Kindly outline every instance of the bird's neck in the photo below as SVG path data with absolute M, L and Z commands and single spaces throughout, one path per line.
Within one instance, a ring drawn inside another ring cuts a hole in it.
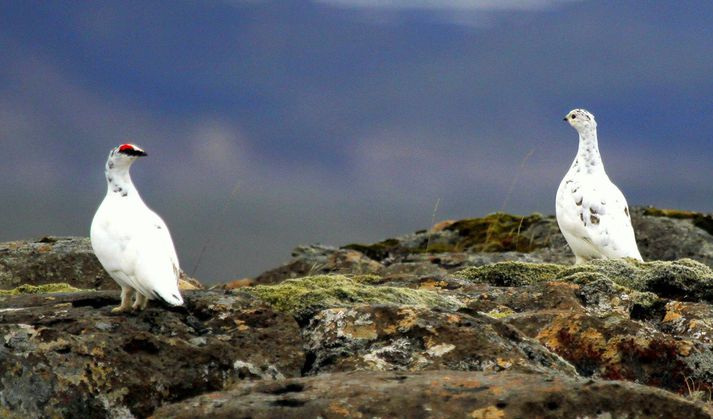
M 109 160 L 106 165 L 105 172 L 108 188 L 107 194 L 113 196 L 125 198 L 127 197 L 138 198 L 138 192 L 134 186 L 129 173 L 130 165 L 121 165 Z
M 577 155 L 575 160 L 574 165 L 588 173 L 604 173 L 604 168 L 598 148 L 597 134 L 596 129 L 591 129 L 579 133 L 579 146 Z

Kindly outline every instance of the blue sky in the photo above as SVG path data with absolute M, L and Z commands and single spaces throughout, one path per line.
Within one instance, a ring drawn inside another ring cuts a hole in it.
M 0 2 L 0 143 L 2 147 L 0 240 L 26 239 L 46 235 L 87 235 L 92 216 L 105 192 L 102 168 L 109 149 L 131 140 L 149 152 L 131 171 L 143 198 L 170 226 L 184 270 L 192 272 L 204 247 L 206 251 L 195 274 L 206 283 L 254 275 L 285 261 L 294 245 L 319 242 L 333 245 L 376 240 L 430 226 L 437 201 L 436 219 L 471 217 L 495 211 L 554 213 L 554 192 L 576 153 L 577 133 L 560 119 L 572 108 L 585 107 L 597 116 L 601 151 L 609 175 L 633 204 L 713 211 L 713 43 L 713 3 L 709 1 L 443 0 L 195 1 L 61 2 L 11 0 Z

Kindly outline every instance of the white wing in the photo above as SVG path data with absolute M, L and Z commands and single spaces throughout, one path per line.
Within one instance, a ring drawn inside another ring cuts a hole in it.
M 576 256 L 585 259 L 601 257 L 612 258 L 631 257 L 641 260 L 630 219 L 627 202 L 620 190 L 606 178 L 604 182 L 600 176 L 596 180 L 589 177 L 581 177 L 563 181 L 558 192 L 557 205 L 557 218 L 561 229 Z
M 178 287 L 178 279 L 180 271 L 178 260 L 168 228 L 160 217 L 143 204 L 137 205 L 136 201 L 130 204 L 127 199 L 110 203 L 106 201 L 102 203 L 92 223 L 91 234 L 92 245 L 97 256 L 104 267 L 117 282 L 131 287 L 150 299 L 159 298 L 173 305 L 179 305 L 183 302 Z
M 149 298 L 159 298 L 173 305 L 179 305 L 183 303 L 178 287 L 180 271 L 177 255 L 167 226 L 159 216 L 147 208 L 150 216 L 145 217 L 146 222 L 139 234 L 127 244 L 127 251 L 136 252 L 135 269 L 135 276 L 139 290 L 143 289 L 143 294 Z

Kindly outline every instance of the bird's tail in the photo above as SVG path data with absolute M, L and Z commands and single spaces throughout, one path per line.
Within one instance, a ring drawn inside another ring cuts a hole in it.
M 176 291 L 168 292 L 158 290 L 154 290 L 153 294 L 155 298 L 167 304 L 174 306 L 178 306 L 183 305 L 184 301 L 178 289 L 174 290 Z

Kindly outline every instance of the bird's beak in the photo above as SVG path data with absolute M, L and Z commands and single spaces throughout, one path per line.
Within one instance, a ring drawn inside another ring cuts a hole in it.
M 563 121 L 567 121 L 567 117 L 566 115 L 563 119 Z

